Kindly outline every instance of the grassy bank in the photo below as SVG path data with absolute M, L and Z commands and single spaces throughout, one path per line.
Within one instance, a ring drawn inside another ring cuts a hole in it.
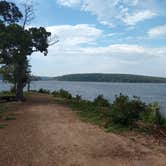
M 51 93 L 47 90 L 41 89 L 38 92 L 46 94 L 50 94 L 54 96 L 57 102 L 71 107 L 79 115 L 82 120 L 87 121 L 105 128 L 106 131 L 120 132 L 132 130 L 133 131 L 138 131 L 152 133 L 161 131 L 161 130 L 165 132 L 166 126 L 166 118 L 164 118 L 160 112 L 160 108 L 157 102 L 151 104 L 147 104 L 142 101 L 138 97 L 134 97 L 131 99 L 127 96 L 121 94 L 115 97 L 115 100 L 111 102 L 111 103 L 107 100 L 101 95 L 97 96 L 93 101 L 84 100 L 80 95 L 73 96 L 68 92 L 62 89 L 59 91 L 55 91 Z

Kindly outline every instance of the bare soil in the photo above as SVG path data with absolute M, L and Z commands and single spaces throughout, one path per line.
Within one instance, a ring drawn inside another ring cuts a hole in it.
M 17 120 L 7 122 L 8 126 L 0 130 L 0 166 L 166 166 L 166 153 L 154 148 L 146 146 L 129 138 L 111 133 L 107 133 L 102 129 L 94 125 L 87 123 L 81 121 L 75 112 L 71 111 L 71 109 L 55 103 L 52 97 L 44 95 L 32 95 L 31 99 L 24 103 L 18 103 L 8 104 L 8 106 L 16 109 L 13 112 Z

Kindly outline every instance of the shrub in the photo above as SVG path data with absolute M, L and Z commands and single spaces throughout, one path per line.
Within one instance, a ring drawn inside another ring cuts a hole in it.
M 94 104 L 97 106 L 109 107 L 110 106 L 110 102 L 109 104 L 108 100 L 104 99 L 103 95 L 101 95 L 97 96 L 94 100 Z
M 11 95 L 13 94 L 9 91 L 2 91 L 1 90 L 0 95 L 5 95 L 3 96 L 7 95 Z
M 116 96 L 116 98 L 111 107 L 111 111 L 110 113 L 111 117 L 110 117 L 112 121 L 114 124 L 118 124 L 128 126 L 132 126 L 136 123 L 135 122 L 139 120 L 140 118 L 141 113 L 146 111 L 147 107 L 145 103 L 139 100 L 141 99 L 134 97 L 134 99 L 130 100 L 128 96 L 123 96 L 125 95 L 120 94 L 120 96 Z
M 12 86 L 10 90 L 11 93 L 15 94 L 16 92 L 16 87 L 14 86 Z
M 72 99 L 72 96 L 68 91 L 61 89 L 58 91 L 51 92 L 53 93 L 51 94 L 55 97 L 59 97 L 67 99 Z
M 39 93 L 48 94 L 50 94 L 50 91 L 42 88 L 38 90 Z
M 82 101 L 82 97 L 80 95 L 76 95 L 75 98 L 76 102 L 78 102 Z
M 166 118 L 161 114 L 159 104 L 156 102 L 155 102 L 151 104 L 146 111 L 147 112 L 144 112 L 142 116 L 142 120 L 146 123 L 150 124 L 151 125 L 157 125 L 159 127 L 166 127 Z

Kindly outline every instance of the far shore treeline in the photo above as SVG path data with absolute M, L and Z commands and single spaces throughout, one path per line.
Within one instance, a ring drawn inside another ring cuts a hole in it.
M 80 81 L 97 82 L 118 82 L 135 83 L 166 83 L 166 78 L 157 77 L 147 76 L 136 75 L 128 74 L 107 74 L 95 73 L 92 73 L 88 74 L 76 74 L 66 75 L 54 78 L 55 80 L 64 81 Z
M 37 76 L 33 76 L 32 79 L 34 81 L 46 81 L 50 80 L 65 81 L 74 81 L 91 82 L 116 82 L 133 83 L 166 83 L 166 78 L 160 77 L 144 76 L 140 75 L 124 74 L 107 74 L 95 73 L 91 73 L 89 74 L 73 74 L 56 77 L 49 77 Z M 2 77 L 0 74 L 0 79 L 2 79 Z

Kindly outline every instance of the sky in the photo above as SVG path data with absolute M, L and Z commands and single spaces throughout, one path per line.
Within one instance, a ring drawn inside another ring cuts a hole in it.
M 52 33 L 52 39 L 58 38 L 59 42 L 54 45 L 49 47 L 47 57 L 37 52 L 30 57 L 30 61 L 32 66 L 32 72 L 34 75 L 47 76 L 56 76 L 77 73 L 113 73 L 134 74 L 166 77 L 166 0 L 46 0 L 33 0 L 35 17 L 30 26 L 42 26 Z M 20 6 L 20 0 L 12 0 Z

